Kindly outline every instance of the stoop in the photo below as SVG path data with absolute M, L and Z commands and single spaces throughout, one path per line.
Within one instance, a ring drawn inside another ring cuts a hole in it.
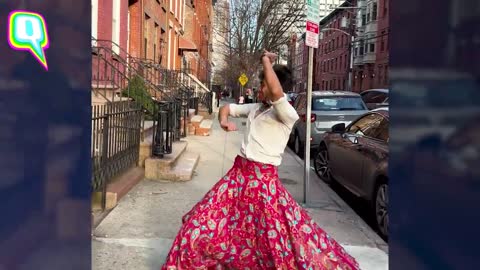
M 199 127 L 195 129 L 195 135 L 200 136 L 209 136 L 210 134 L 213 123 L 213 121 L 209 119 L 205 119 L 200 123 Z
M 158 158 L 148 157 L 145 161 L 145 178 L 149 180 L 180 181 L 189 181 L 192 179 L 194 171 L 198 163 L 200 156 L 198 153 L 193 153 L 186 150 L 188 143 L 184 140 L 179 142 L 174 142 L 172 153 L 164 156 L 164 158 Z

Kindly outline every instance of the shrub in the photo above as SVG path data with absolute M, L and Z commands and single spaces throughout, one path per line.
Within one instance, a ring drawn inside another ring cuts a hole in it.
M 148 91 L 144 81 L 140 76 L 136 75 L 131 78 L 128 87 L 122 91 L 122 96 L 131 98 L 140 104 L 149 114 L 154 113 L 155 103 Z

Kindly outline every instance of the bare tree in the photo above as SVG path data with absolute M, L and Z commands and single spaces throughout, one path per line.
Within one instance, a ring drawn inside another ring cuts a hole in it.
M 227 27 L 214 27 L 214 36 L 222 38 L 220 52 L 227 58 L 228 64 L 222 75 L 225 76 L 232 86 L 237 84 L 237 78 L 244 71 L 252 82 L 259 69 L 259 57 L 264 49 L 275 52 L 279 52 L 284 46 L 289 44 L 293 33 L 297 33 L 302 24 L 304 25 L 305 0 L 231 0 L 229 4 L 223 7 L 229 10 L 223 12 L 216 10 L 217 16 L 228 16 L 223 18 L 224 21 L 229 21 Z

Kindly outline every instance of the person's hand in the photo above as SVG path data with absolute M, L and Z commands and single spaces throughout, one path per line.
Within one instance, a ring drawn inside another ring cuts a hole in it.
M 223 129 L 228 132 L 232 131 L 236 131 L 237 129 L 236 125 L 234 124 L 236 123 L 226 121 L 225 122 L 221 122 L 220 125 L 222 128 Z
M 277 54 L 270 52 L 269 52 L 266 50 L 265 49 L 262 55 L 262 61 L 264 57 L 268 57 L 268 58 L 272 64 L 274 63 L 277 58 Z

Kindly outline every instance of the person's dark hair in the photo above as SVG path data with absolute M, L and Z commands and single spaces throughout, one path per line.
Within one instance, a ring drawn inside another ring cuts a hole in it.
M 281 85 L 285 93 L 292 90 L 293 88 L 293 75 L 291 70 L 285 65 L 275 64 L 273 67 L 273 69 L 278 78 Z M 261 81 L 263 81 L 265 76 L 263 71 L 261 71 L 259 75 L 260 82 Z

